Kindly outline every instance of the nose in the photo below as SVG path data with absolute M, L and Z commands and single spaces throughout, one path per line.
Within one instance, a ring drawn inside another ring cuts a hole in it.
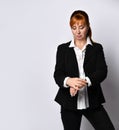
M 80 34 L 80 30 L 81 29 L 77 28 L 77 33 Z

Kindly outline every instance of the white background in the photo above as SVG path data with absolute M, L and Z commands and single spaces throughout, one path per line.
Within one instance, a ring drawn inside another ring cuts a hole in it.
M 0 0 L 0 130 L 63 130 L 62 123 L 60 117 L 60 106 L 53 101 L 57 92 L 58 88 L 54 81 L 53 76 L 54 69 L 55 63 L 55 59 L 56 49 L 59 44 L 69 41 L 72 37 L 69 25 L 69 20 L 70 16 L 74 10 L 81 9 L 86 11 L 89 16 L 93 34 L 93 39 L 98 42 L 102 44 L 104 48 L 106 60 L 108 65 L 108 77 L 102 84 L 103 91 L 107 102 L 104 106 L 108 112 L 113 123 L 116 129 L 119 130 L 119 85 L 119 57 L 118 59 L 119 51 L 119 0 L 102 0 L 98 1 L 94 0 L 48 0 Z M 81 128 L 81 130 L 93 130 L 93 129 L 89 122 L 83 117 Z

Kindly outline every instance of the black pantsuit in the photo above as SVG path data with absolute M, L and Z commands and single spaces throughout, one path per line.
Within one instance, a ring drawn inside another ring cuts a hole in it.
M 56 82 L 59 87 L 58 93 L 57 94 L 55 100 L 57 102 L 61 105 L 61 115 L 64 127 L 64 130 L 79 130 L 82 115 L 84 115 L 91 123 L 96 130 L 114 130 L 114 128 L 107 114 L 101 104 L 105 102 L 105 101 L 101 87 L 100 83 L 106 78 L 107 74 L 107 66 L 105 60 L 103 49 L 101 45 L 101 44 L 96 43 L 92 43 L 92 45 L 87 45 L 85 55 L 84 64 L 83 68 L 84 66 L 85 75 L 91 80 L 91 84 L 93 84 L 89 87 L 87 87 L 89 103 L 89 108 L 85 110 L 77 110 L 77 98 L 78 94 L 77 94 L 73 97 L 70 96 L 69 88 L 65 88 L 63 85 L 64 79 L 67 77 L 79 77 L 79 70 L 75 54 L 74 49 L 69 47 L 70 43 L 70 42 L 59 45 L 58 48 L 57 53 L 55 70 L 54 74 L 54 78 Z
M 83 110 L 69 110 L 62 108 L 61 109 L 61 116 L 64 128 L 64 130 L 80 130 L 80 127 L 82 115 L 86 117 L 95 129 L 96 130 L 114 130 L 114 128 L 113 124 L 112 124 L 110 119 L 107 113 L 103 107 L 104 106 L 100 106 L 100 107 L 93 109 L 87 108 L 89 109 Z

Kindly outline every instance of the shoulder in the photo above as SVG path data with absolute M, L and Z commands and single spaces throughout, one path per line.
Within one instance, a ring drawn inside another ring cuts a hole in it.
M 94 48 L 97 50 L 103 50 L 103 48 L 102 44 L 94 42 L 92 43 Z
M 68 48 L 71 42 L 70 40 L 69 42 L 63 43 L 59 45 L 58 44 L 58 49 L 64 49 Z
M 66 54 L 65 53 L 68 49 L 71 42 L 70 40 L 69 42 L 63 43 L 59 45 L 58 45 L 57 49 L 57 53 L 62 55 Z

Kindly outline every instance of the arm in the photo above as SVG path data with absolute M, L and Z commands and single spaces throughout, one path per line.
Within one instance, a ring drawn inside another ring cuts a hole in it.
M 66 51 L 66 47 L 61 45 L 60 45 L 57 50 L 56 61 L 55 71 L 54 74 L 54 78 L 59 87 L 63 88 L 67 88 L 72 87 L 78 90 L 82 87 L 86 86 L 86 84 L 87 82 L 78 78 L 79 77 L 74 77 L 70 78 L 72 77 L 67 77 L 65 70 L 66 69 L 65 66 L 66 68 L 65 57 L 66 59 L 65 55 Z
M 98 47 L 96 48 L 97 50 L 96 49 L 97 53 L 96 66 L 96 67 L 95 71 L 92 73 L 90 73 L 86 76 L 88 76 L 90 80 L 92 85 L 94 85 L 100 83 L 106 78 L 107 74 L 107 67 L 105 59 L 102 45 L 98 44 Z
M 59 47 L 58 45 L 56 56 L 56 62 L 54 74 L 54 78 L 57 85 L 58 84 L 59 87 L 63 87 L 63 83 L 66 76 L 65 73 L 65 49 L 64 46 L 63 48 L 61 44 Z

